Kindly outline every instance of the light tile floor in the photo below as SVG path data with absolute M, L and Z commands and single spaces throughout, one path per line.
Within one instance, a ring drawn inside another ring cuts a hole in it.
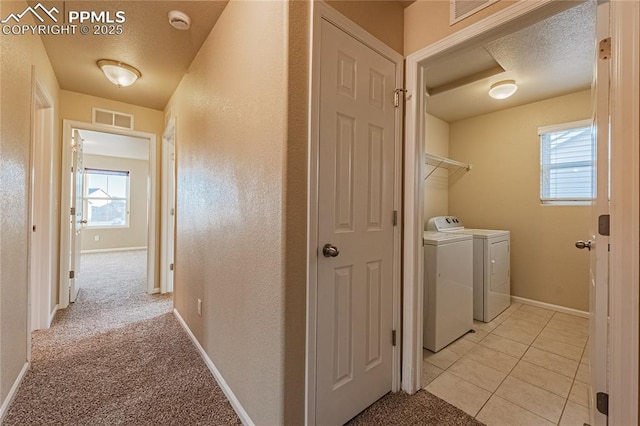
M 589 423 L 589 358 L 587 345 L 589 328 L 588 319 L 536 307 L 515 303 L 489 323 L 474 322 L 475 333 L 468 333 L 437 353 L 424 350 L 423 373 L 422 384 L 426 390 L 459 408 L 487 425 L 579 425 Z

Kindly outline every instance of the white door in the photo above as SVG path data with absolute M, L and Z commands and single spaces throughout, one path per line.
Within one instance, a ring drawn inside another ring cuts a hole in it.
M 70 249 L 69 302 L 75 302 L 79 290 L 78 277 L 80 270 L 81 242 L 81 236 L 83 225 L 85 222 L 83 212 L 83 183 L 84 179 L 83 170 L 83 141 L 78 130 L 74 129 L 73 134 L 71 190 L 71 202 L 70 219 L 71 223 L 70 232 Z
M 163 183 L 162 224 L 162 254 L 163 258 L 161 264 L 161 293 L 173 292 L 174 266 L 175 215 L 175 145 L 173 141 L 173 136 L 169 139 L 165 136 L 163 140 Z
M 394 132 L 394 100 L 395 64 L 323 19 L 321 27 L 319 149 L 318 295 L 317 306 L 316 425 L 338 425 L 344 423 L 392 389 L 392 289 L 394 242 L 393 238 Z
M 590 256 L 590 314 L 590 338 L 589 342 L 591 377 L 591 425 L 607 425 L 607 417 L 597 410 L 597 394 L 600 392 L 608 394 L 608 336 L 609 272 L 609 236 L 600 234 L 598 225 L 600 217 L 608 217 L 609 213 L 609 117 L 609 77 L 610 55 L 598 53 L 595 81 L 595 107 L 594 116 L 596 172 L 594 176 L 595 199 L 592 205 L 592 216 Z M 597 6 L 597 42 L 609 38 L 609 2 L 603 3 Z M 606 48 L 606 41 L 602 47 Z

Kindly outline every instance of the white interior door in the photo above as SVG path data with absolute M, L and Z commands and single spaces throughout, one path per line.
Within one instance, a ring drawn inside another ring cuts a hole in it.
M 171 125 L 171 137 L 167 139 L 167 134 L 163 139 L 163 183 L 162 224 L 162 246 L 161 279 L 161 293 L 173 292 L 174 268 L 175 215 L 175 147 L 173 133 L 173 128 Z
M 316 425 L 338 425 L 344 423 L 392 389 L 392 313 L 393 259 L 394 251 L 393 228 L 395 116 L 394 105 L 395 64 L 324 19 L 321 26 L 318 206 L 318 249 L 317 306 Z
M 594 128 L 596 141 L 595 146 L 596 170 L 594 177 L 595 198 L 592 207 L 592 216 L 590 262 L 590 311 L 591 315 L 589 344 L 591 375 L 591 425 L 607 425 L 607 416 L 597 410 L 597 393 L 608 393 L 608 321 L 609 289 L 609 233 L 599 229 L 599 220 L 609 216 L 609 175 L 610 147 L 609 124 L 610 113 L 609 108 L 609 77 L 610 55 L 599 53 L 596 59 Z M 597 15 L 597 41 L 609 39 L 609 2 L 598 4 Z M 607 42 L 601 45 L 606 49 Z
M 81 237 L 83 225 L 85 222 L 83 212 L 83 190 L 84 186 L 83 163 L 83 141 L 77 129 L 73 129 L 73 134 L 71 190 L 71 207 L 70 214 L 71 226 L 70 239 L 71 237 L 70 249 L 69 302 L 75 302 L 79 289 L 78 278 L 80 271 L 81 245 Z

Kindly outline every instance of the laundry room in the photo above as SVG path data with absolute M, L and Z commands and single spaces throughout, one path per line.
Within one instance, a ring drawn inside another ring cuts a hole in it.
M 424 271 L 423 338 L 424 354 L 422 387 L 483 421 L 489 421 L 489 412 L 503 402 L 556 423 L 565 415 L 584 414 L 588 404 L 586 395 L 578 397 L 588 385 L 587 356 L 590 266 L 589 251 L 576 249 L 576 242 L 589 240 L 593 192 L 592 85 L 595 50 L 595 3 L 588 2 L 501 37 L 433 60 L 425 66 L 424 169 Z M 527 400 L 534 392 L 547 399 L 546 408 Z M 566 361 L 566 368 L 556 368 Z

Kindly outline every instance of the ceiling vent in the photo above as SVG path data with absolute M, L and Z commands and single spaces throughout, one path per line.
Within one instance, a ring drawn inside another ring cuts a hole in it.
M 450 0 L 450 26 L 470 16 L 494 3 L 499 0 Z
M 133 130 L 134 120 L 134 116 L 130 114 L 126 114 L 118 112 L 101 109 L 97 108 L 93 108 L 93 124 L 100 124 L 120 128 Z

